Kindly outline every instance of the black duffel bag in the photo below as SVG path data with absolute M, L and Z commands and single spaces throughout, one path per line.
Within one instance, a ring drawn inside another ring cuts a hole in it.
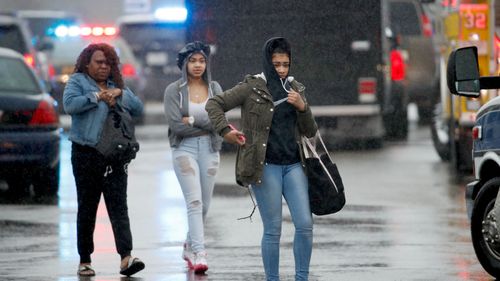
M 104 123 L 99 141 L 96 146 L 96 149 L 110 162 L 127 163 L 136 158 L 136 155 L 139 150 L 139 144 L 135 137 L 135 128 L 132 117 L 127 110 L 117 103 L 115 106 L 111 107 Z

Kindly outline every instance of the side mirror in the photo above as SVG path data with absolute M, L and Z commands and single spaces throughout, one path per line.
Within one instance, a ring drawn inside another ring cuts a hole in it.
M 481 87 L 478 63 L 477 47 L 473 46 L 469 47 L 466 47 L 455 50 L 449 56 L 447 68 L 447 82 L 450 92 L 457 95 L 469 97 L 478 97 L 480 93 Z

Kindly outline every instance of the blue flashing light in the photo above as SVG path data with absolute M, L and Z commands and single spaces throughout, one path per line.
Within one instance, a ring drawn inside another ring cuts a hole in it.
M 167 7 L 163 8 L 159 8 L 156 10 L 154 14 L 157 19 L 168 22 L 177 23 L 182 23 L 186 21 L 188 13 L 187 9 L 184 7 Z
M 64 37 L 68 35 L 69 33 L 69 28 L 65 25 L 60 25 L 56 27 L 54 33 L 57 37 Z

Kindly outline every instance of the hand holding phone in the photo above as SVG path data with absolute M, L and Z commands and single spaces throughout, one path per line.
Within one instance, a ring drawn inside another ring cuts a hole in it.
M 239 131 L 231 124 L 229 124 L 229 127 L 233 130 L 237 131 L 238 133 L 238 139 L 243 143 L 241 144 L 245 144 L 246 140 L 246 139 L 244 135 L 244 134 Z

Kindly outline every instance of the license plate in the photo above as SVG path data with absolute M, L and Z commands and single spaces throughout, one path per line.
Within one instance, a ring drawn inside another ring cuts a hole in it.
M 162 52 L 148 52 L 146 55 L 146 64 L 152 66 L 162 66 L 167 64 L 168 62 L 168 56 L 166 53 Z

